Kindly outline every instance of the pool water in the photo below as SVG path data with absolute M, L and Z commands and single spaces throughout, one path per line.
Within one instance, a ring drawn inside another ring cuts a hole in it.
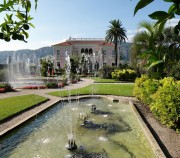
M 3 158 L 7 157 L 14 158 L 86 158 L 156 158 L 146 138 L 140 125 L 130 106 L 127 102 L 120 101 L 119 103 L 114 103 L 107 99 L 102 99 L 94 98 L 92 99 L 82 99 L 78 101 L 65 102 L 61 102 L 36 117 L 17 129 L 10 133 L 0 140 L 0 157 Z M 68 143 L 68 137 L 73 137 L 78 147 L 76 151 L 70 151 L 65 147 Z M 96 106 L 96 113 L 91 110 L 92 104 Z M 84 126 L 84 116 L 89 123 Z

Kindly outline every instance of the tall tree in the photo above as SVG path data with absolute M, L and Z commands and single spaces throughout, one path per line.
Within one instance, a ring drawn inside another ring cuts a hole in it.
M 4 20 L 5 21 L 0 24 L 0 39 L 5 41 L 8 42 L 12 39 L 15 40 L 20 40 L 26 42 L 28 42 L 24 39 L 27 39 L 29 37 L 28 32 L 29 28 L 35 26 L 29 22 L 33 19 L 30 15 L 31 8 L 32 4 L 32 1 L 34 1 L 35 9 L 37 8 L 37 1 L 39 0 L 3 0 L 0 5 L 0 14 L 4 15 L 5 13 Z
M 180 46 L 179 45 L 179 36 L 174 33 L 173 32 L 173 28 L 164 28 L 162 33 L 159 32 L 159 27 L 155 23 L 151 23 L 144 21 L 140 23 L 140 27 L 145 29 L 144 30 L 139 32 L 135 35 L 133 44 L 131 50 L 132 58 L 131 58 L 135 67 L 136 68 L 142 72 L 144 71 L 142 70 L 147 70 L 158 77 L 170 76 L 172 74 L 171 71 L 172 67 L 174 67 L 179 60 L 180 59 L 179 50 Z
M 118 64 L 117 66 L 118 63 L 118 52 L 117 47 L 119 42 L 120 43 L 124 41 L 125 42 L 127 38 L 126 33 L 126 31 L 124 27 L 122 27 L 122 22 L 118 19 L 119 20 L 114 19 L 116 20 L 111 20 L 110 22 L 111 26 L 110 24 L 109 28 L 106 32 L 106 41 L 113 43 L 111 42 L 113 42 L 115 46 L 115 64 L 117 68 Z

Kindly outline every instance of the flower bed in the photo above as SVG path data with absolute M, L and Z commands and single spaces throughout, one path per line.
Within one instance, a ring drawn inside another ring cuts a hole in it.
M 6 92 L 5 88 L 0 88 L 0 93 L 2 93 Z
M 23 87 L 23 89 L 46 89 L 48 87 L 44 86 L 27 86 Z
M 77 83 L 77 80 L 72 80 L 72 84 Z
M 65 86 L 65 83 L 58 83 L 58 87 L 61 88 Z

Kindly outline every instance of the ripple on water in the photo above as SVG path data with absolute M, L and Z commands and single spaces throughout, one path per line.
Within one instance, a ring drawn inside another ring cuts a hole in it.
M 126 112 L 126 110 L 124 109 L 118 109 L 122 112 Z
M 42 143 L 46 144 L 50 142 L 50 139 L 49 138 L 46 138 L 41 140 L 42 142 Z
M 77 108 L 72 108 L 73 111 L 77 110 Z
M 99 139 L 99 141 L 107 141 L 109 139 L 107 137 L 101 136 L 97 139 Z

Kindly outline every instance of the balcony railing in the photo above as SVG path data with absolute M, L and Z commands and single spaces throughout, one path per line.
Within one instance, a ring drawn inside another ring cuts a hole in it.
M 85 41 L 83 40 L 90 41 L 102 41 L 106 39 L 104 38 L 71 38 L 71 37 L 66 41 L 83 41 L 81 40 Z

